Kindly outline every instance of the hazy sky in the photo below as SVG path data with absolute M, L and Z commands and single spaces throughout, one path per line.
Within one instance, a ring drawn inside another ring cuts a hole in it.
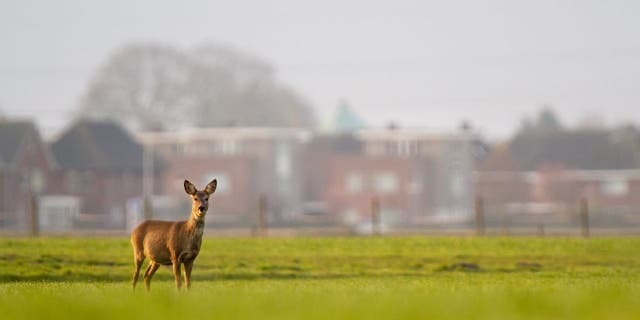
M 34 117 L 45 131 L 52 132 L 66 124 L 70 113 L 94 73 L 111 52 L 130 42 L 160 41 L 186 50 L 210 40 L 228 44 L 271 61 L 277 69 L 279 79 L 307 97 L 324 119 L 331 115 L 341 98 L 345 98 L 370 125 L 383 125 L 392 120 L 402 125 L 454 129 L 462 119 L 467 119 L 491 137 L 505 136 L 515 129 L 523 116 L 534 114 L 542 104 L 551 104 L 566 123 L 575 124 L 587 119 L 601 119 L 609 124 L 640 120 L 640 1 L 491 0 L 445 1 L 361 1 L 327 0 L 310 2 L 297 0 L 271 1 L 55 1 L 1 0 L 0 5 L 0 110 L 11 117 Z

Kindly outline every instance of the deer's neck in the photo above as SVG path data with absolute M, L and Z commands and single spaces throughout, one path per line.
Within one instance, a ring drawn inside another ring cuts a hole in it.
M 205 220 L 204 222 L 204 217 L 198 217 L 193 211 L 190 218 L 187 222 L 186 226 L 190 234 L 193 234 L 196 239 L 200 239 L 202 236 L 204 230 Z

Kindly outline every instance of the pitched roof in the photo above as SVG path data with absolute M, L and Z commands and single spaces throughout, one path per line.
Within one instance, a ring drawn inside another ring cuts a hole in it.
M 30 131 L 31 130 L 35 130 L 35 125 L 30 121 L 0 121 L 0 163 L 9 164 L 13 162 L 18 151 L 20 145 Z
M 128 133 L 120 126 L 113 122 L 89 120 L 80 120 L 60 136 L 51 146 L 52 152 L 61 168 L 66 169 L 85 170 L 89 169 L 112 170 L 141 170 L 143 161 L 143 146 L 134 141 Z

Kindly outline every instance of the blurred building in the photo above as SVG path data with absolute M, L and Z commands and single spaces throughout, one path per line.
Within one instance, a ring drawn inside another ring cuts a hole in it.
M 105 121 L 81 120 L 71 124 L 57 139 L 51 143 L 50 148 L 57 164 L 56 170 L 52 173 L 49 193 L 57 195 L 74 196 L 80 198 L 80 213 L 76 224 L 97 227 L 120 227 L 124 225 L 126 211 L 126 203 L 129 198 L 142 196 L 143 146 L 135 141 L 121 126 L 113 122 Z
M 594 222 L 612 225 L 621 225 L 640 222 L 640 136 L 636 131 L 629 128 L 618 130 L 590 129 L 586 130 L 539 132 L 531 134 L 521 134 L 510 141 L 493 147 L 489 155 L 479 167 L 475 177 L 475 183 L 478 194 L 484 198 L 489 214 L 510 217 L 523 223 L 535 221 L 551 223 L 570 223 L 577 218 L 577 203 L 583 198 L 589 201 Z
M 54 166 L 46 146 L 42 140 L 37 128 L 32 121 L 20 121 L 0 120 L 0 227 L 23 228 L 27 226 L 30 218 L 28 214 L 31 196 L 44 193 L 51 184 L 49 180 L 49 175 Z
M 218 188 L 213 199 L 212 223 L 221 226 L 245 226 L 255 222 L 259 196 L 264 195 L 267 200 L 267 214 L 270 224 L 307 223 L 310 216 L 319 217 L 324 223 L 354 225 L 370 220 L 371 202 L 375 196 L 380 203 L 382 221 L 389 225 L 427 223 L 432 219 L 462 220 L 470 218 L 473 193 L 471 181 L 472 175 L 471 135 L 465 132 L 437 133 L 420 129 L 350 129 L 331 134 L 313 134 L 306 129 L 263 127 L 237 127 L 195 128 L 173 131 L 138 133 L 134 138 L 118 124 L 107 121 L 80 120 L 73 123 L 49 144 L 51 157 L 32 123 L 24 123 L 0 126 L 1 134 L 2 224 L 16 224 L 27 208 L 28 194 L 41 194 L 43 207 L 41 227 L 62 230 L 78 227 L 104 227 L 119 228 L 128 223 L 133 225 L 141 219 L 142 195 L 152 195 L 155 218 L 176 220 L 187 217 L 190 201 L 184 194 L 183 181 L 187 178 L 201 188 L 214 178 L 218 179 Z M 22 205 L 9 199 L 24 199 Z M 145 183 L 152 189 L 144 190 Z
M 426 223 L 433 220 L 443 219 L 451 221 L 468 219 L 471 215 L 473 194 L 472 183 L 473 174 L 472 147 L 472 135 L 465 132 L 437 133 L 422 129 L 401 129 L 392 127 L 385 129 L 365 129 L 346 134 L 317 136 L 309 143 L 306 164 L 307 179 L 305 187 L 307 200 L 313 202 L 324 201 L 328 210 L 338 220 L 351 225 L 370 220 L 372 198 L 377 197 L 380 203 L 382 221 L 389 224 L 405 224 Z
M 218 186 L 213 202 L 214 219 L 221 223 L 226 219 L 230 222 L 252 219 L 257 209 L 258 198 L 261 193 L 267 197 L 267 209 L 270 220 L 288 220 L 300 210 L 302 198 L 303 171 L 301 167 L 304 145 L 309 137 L 309 131 L 302 129 L 266 127 L 221 127 L 219 128 L 195 128 L 174 132 L 148 132 L 139 134 L 138 139 L 148 148 L 162 157 L 167 167 L 158 183 L 162 185 L 163 194 L 187 200 L 184 195 L 183 180 L 188 179 L 201 188 L 214 178 L 218 179 Z

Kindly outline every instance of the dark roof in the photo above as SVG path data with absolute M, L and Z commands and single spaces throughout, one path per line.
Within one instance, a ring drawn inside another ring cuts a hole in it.
M 59 166 L 64 169 L 85 170 L 89 169 L 110 170 L 141 170 L 143 159 L 143 146 L 133 140 L 129 134 L 120 126 L 114 122 L 85 120 L 77 122 L 55 141 L 51 146 L 52 152 Z
M 0 163 L 8 164 L 13 162 L 21 143 L 30 131 L 35 129 L 33 122 L 27 121 L 0 121 Z
M 633 169 L 638 168 L 637 146 L 640 141 L 639 136 L 631 135 L 629 139 L 617 139 L 614 131 L 593 130 L 558 131 L 516 136 L 510 143 L 510 153 L 522 169 L 535 170 L 548 165 L 559 165 L 567 168 L 589 170 L 602 170 Z

